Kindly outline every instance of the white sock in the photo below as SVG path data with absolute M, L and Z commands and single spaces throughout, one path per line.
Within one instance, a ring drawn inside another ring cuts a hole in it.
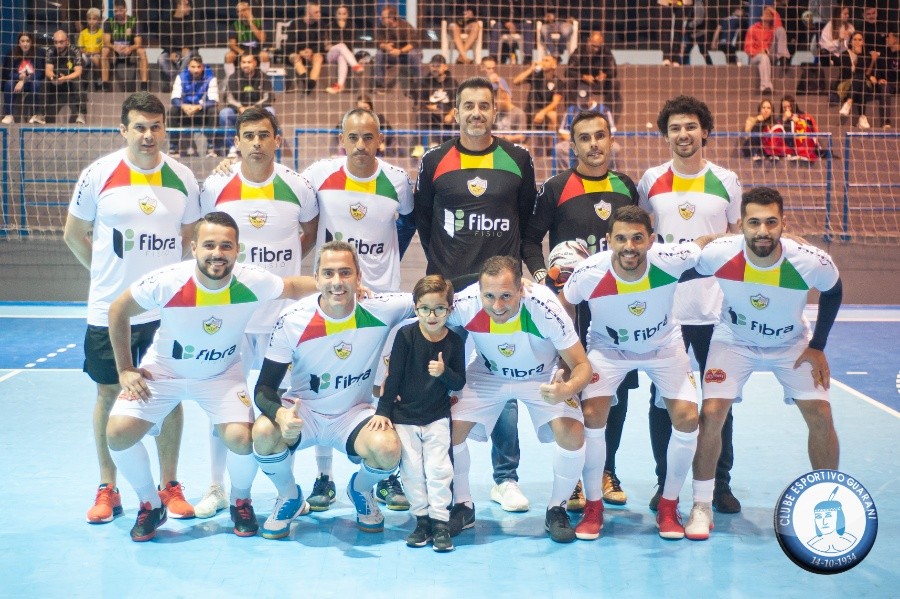
M 463 441 L 461 444 L 453 446 L 453 465 L 454 469 L 453 482 L 453 487 L 454 503 L 467 503 L 472 504 L 471 493 L 469 483 L 469 472 L 471 465 L 471 459 L 466 441 Z
M 549 507 L 559 506 L 565 503 L 571 495 L 583 470 L 585 463 L 586 446 L 582 445 L 579 449 L 573 451 L 557 446 L 554 453 L 553 466 L 554 475 Z
M 211 482 L 224 488 L 224 475 L 226 468 L 226 461 L 228 452 L 227 448 L 221 440 L 215 433 L 215 428 L 211 426 L 209 439 L 210 455 Z
M 162 504 L 150 468 L 149 456 L 143 443 L 139 441 L 131 447 L 120 451 L 110 450 L 110 454 L 118 470 L 133 487 L 141 503 L 149 502 L 153 508 L 159 508 Z
M 363 461 L 356 477 L 355 476 L 353 487 L 355 491 L 362 493 L 367 492 L 371 492 L 375 484 L 388 477 L 396 469 L 387 470 L 383 470 L 372 467 Z
M 331 479 L 333 479 L 332 465 L 333 459 L 333 449 L 329 446 L 325 446 L 315 445 L 315 457 L 319 473 L 327 475 Z
M 262 456 L 254 452 L 254 456 L 261 470 L 268 476 L 275 486 L 279 496 L 291 499 L 297 498 L 297 485 L 292 470 L 293 460 L 289 450 L 285 450 L 278 454 L 266 456 Z
M 232 452 L 228 452 L 227 464 L 229 475 L 231 482 L 231 490 L 230 497 L 233 506 L 237 499 L 248 499 L 250 496 L 250 490 L 257 471 L 258 465 L 256 460 L 253 454 L 241 455 Z
M 711 504 L 713 499 L 715 483 L 715 479 L 703 480 L 703 481 L 695 479 L 693 481 L 693 499 L 694 503 L 702 503 Z
M 602 499 L 602 479 L 606 456 L 606 440 L 605 435 L 606 427 L 594 429 L 585 427 L 584 431 L 585 439 L 585 462 L 582 477 L 583 488 L 586 500 L 595 501 Z
M 667 451 L 667 472 L 662 497 L 671 500 L 677 500 L 680 492 L 691 466 L 696 451 L 699 428 L 690 433 L 680 432 L 673 427 Z

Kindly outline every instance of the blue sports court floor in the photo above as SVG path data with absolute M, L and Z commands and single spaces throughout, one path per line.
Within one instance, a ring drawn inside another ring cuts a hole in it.
M 862 481 L 874 497 L 880 518 L 877 542 L 866 560 L 845 574 L 826 576 L 804 572 L 782 554 L 773 531 L 773 512 L 778 495 L 795 477 L 809 470 L 806 454 L 806 428 L 797 410 L 782 404 L 780 388 L 768 372 L 754 375 L 735 414 L 735 463 L 732 486 L 745 507 L 740 515 L 716 515 L 716 527 L 709 542 L 665 541 L 657 537 L 653 515 L 646 507 L 655 483 L 646 422 L 648 383 L 633 393 L 617 470 L 630 499 L 624 508 L 607 508 L 606 525 L 600 541 L 558 545 L 546 538 L 542 519 L 550 482 L 550 447 L 539 445 L 523 409 L 521 483 L 533 506 L 526 514 L 508 514 L 489 501 L 490 465 L 488 445 L 471 443 L 473 458 L 472 486 L 477 508 L 477 527 L 455 538 L 457 550 L 447 555 L 406 547 L 404 540 L 414 521 L 406 512 L 386 512 L 386 531 L 376 535 L 357 532 L 353 511 L 341 488 L 354 468 L 339 454 L 334 457 L 340 499 L 329 512 L 299 518 L 288 540 L 241 539 L 232 534 L 227 511 L 210 520 L 168 521 L 152 543 L 135 544 L 127 536 L 136 514 L 135 494 L 120 480 L 126 515 L 107 525 L 90 526 L 83 521 L 95 490 L 97 473 L 90 427 L 94 386 L 80 370 L 84 307 L 0 304 L 0 399 L 8 423 L 0 438 L 0 469 L 4 486 L 0 511 L 0 597 L 92 596 L 113 597 L 563 597 L 897 597 L 900 584 L 900 470 L 897 447 L 900 436 L 899 358 L 900 310 L 888 308 L 843 309 L 827 349 L 833 375 L 832 400 L 842 449 L 841 470 Z M 199 500 L 208 484 L 207 419 L 195 405 L 188 404 L 179 476 L 191 501 Z M 254 486 L 254 504 L 261 519 L 267 516 L 275 496 L 270 482 L 260 474 Z M 307 450 L 295 460 L 299 479 L 307 492 L 315 475 L 312 455 Z M 682 512 L 690 508 L 689 483 L 682 492 Z

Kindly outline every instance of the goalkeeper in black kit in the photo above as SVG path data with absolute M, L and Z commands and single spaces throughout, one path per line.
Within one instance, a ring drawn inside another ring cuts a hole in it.
M 577 161 L 575 166 L 547 180 L 538 194 L 533 215 L 529 219 L 522 244 L 522 253 L 526 264 L 537 282 L 545 282 L 558 293 L 579 258 L 605 250 L 609 219 L 618 208 L 629 205 L 638 206 L 638 195 L 635 184 L 628 176 L 608 169 L 613 142 L 609 121 L 598 111 L 582 111 L 573 119 L 571 145 Z M 601 497 L 608 504 L 623 505 L 627 498 L 615 473 L 615 455 L 619 445 L 627 409 L 628 389 L 638 388 L 637 372 L 631 371 L 616 392 L 617 402 L 611 410 L 605 430 L 585 428 L 586 450 L 591 452 L 592 434 L 605 435 L 607 452 L 603 472 L 585 472 L 567 507 L 571 511 L 582 511 L 587 503 L 589 509 L 602 511 Z M 578 305 L 576 324 L 584 344 L 591 315 L 586 304 Z M 549 273 L 543 256 L 542 241 L 549 232 L 550 251 Z

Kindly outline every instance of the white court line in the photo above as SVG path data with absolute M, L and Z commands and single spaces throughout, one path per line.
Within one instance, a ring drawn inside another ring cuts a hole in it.
M 0 383 L 1 383 L 13 377 L 22 372 L 22 370 L 15 370 L 6 374 L 1 377 L 0 378 Z
M 866 395 L 843 383 L 837 380 L 832 378 L 831 381 L 834 385 L 877 408 L 897 418 L 900 418 L 900 412 L 897 411 Z

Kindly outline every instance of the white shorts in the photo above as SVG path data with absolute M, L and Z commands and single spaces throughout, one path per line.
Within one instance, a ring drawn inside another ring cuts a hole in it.
M 643 370 L 658 388 L 655 400 L 656 407 L 665 408 L 664 398 L 681 400 L 698 403 L 698 396 L 690 360 L 684 348 L 681 338 L 677 336 L 667 345 L 651 352 L 639 353 L 608 348 L 591 349 L 587 355 L 594 373 L 590 382 L 580 394 L 583 399 L 612 396 L 612 405 L 617 405 L 616 390 L 629 371 L 633 369 Z
M 812 367 L 807 361 L 794 370 L 794 365 L 798 357 L 808 346 L 808 340 L 802 337 L 790 346 L 765 348 L 723 343 L 714 339 L 711 344 L 704 374 L 703 398 L 725 399 L 740 403 L 742 389 L 753 370 L 771 371 L 784 389 L 784 402 L 790 404 L 797 400 L 829 400 L 829 391 L 820 387 L 816 388 L 812 375 Z
M 350 436 L 359 424 L 375 414 L 375 410 L 372 404 L 368 403 L 356 404 L 344 413 L 338 414 L 323 414 L 315 412 L 309 408 L 307 403 L 301 400 L 298 416 L 304 421 L 299 444 L 292 449 L 296 451 L 315 445 L 332 447 L 346 454 L 347 450 L 346 445 Z M 282 397 L 282 406 L 289 409 L 294 405 L 295 398 Z
M 452 420 L 476 423 L 468 437 L 478 441 L 487 441 L 507 401 L 511 399 L 517 399 L 527 407 L 539 442 L 546 443 L 554 440 L 554 436 L 549 424 L 552 419 L 567 417 L 583 423 L 583 417 L 579 405 L 573 400 L 552 405 L 544 401 L 540 395 L 539 386 L 544 380 L 515 381 L 479 372 L 474 372 L 470 369 L 466 376 L 468 381 L 451 408 Z
M 241 349 L 242 360 L 244 364 L 245 375 L 248 375 L 250 370 L 256 369 L 260 369 L 268 346 L 271 333 L 244 333 Z
M 185 379 L 163 378 L 163 374 L 151 372 L 156 379 L 146 381 L 151 395 L 150 399 L 146 402 L 123 399 L 121 394 L 114 404 L 111 415 L 131 416 L 154 424 L 148 434 L 155 436 L 159 434 L 160 424 L 173 409 L 184 400 L 194 400 L 208 415 L 212 424 L 218 424 L 235 422 L 250 423 L 254 422 L 253 403 L 243 375 L 241 363 L 239 361 L 217 377 L 208 379 Z

